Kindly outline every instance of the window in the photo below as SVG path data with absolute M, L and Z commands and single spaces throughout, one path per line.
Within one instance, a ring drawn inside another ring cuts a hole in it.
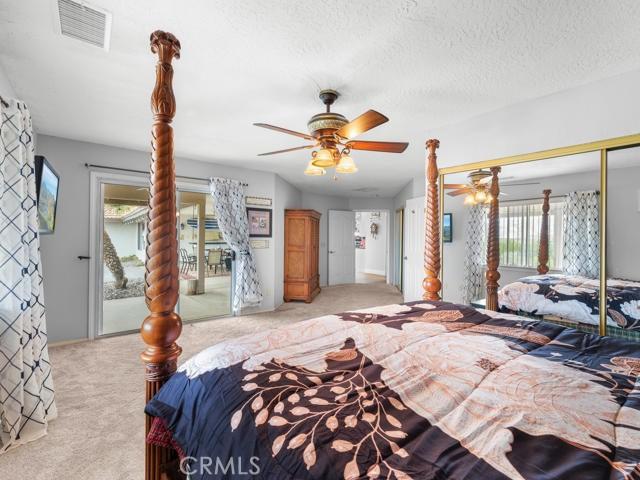
M 540 200 L 529 201 L 502 202 L 500 209 L 500 266 L 536 269 L 538 263 L 538 254 L 542 216 L 542 205 Z M 549 220 L 549 260 L 548 265 L 550 270 L 562 270 L 563 228 L 563 201 L 554 202 L 550 202 Z

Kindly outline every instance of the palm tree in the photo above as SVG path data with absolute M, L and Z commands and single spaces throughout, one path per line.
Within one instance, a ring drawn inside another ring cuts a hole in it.
M 115 279 L 115 288 L 120 289 L 126 288 L 128 280 L 124 274 L 124 270 L 115 248 L 106 230 L 103 233 L 103 256 L 104 262 L 114 277 Z

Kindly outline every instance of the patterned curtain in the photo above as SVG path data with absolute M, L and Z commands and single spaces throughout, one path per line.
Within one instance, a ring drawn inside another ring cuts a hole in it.
M 468 303 L 485 297 L 486 279 L 485 279 L 487 248 L 488 222 L 488 209 L 486 205 L 479 204 L 469 207 L 465 234 L 466 242 L 465 273 L 464 281 L 462 287 L 462 298 L 464 303 Z
M 236 254 L 235 287 L 232 308 L 234 313 L 240 313 L 242 308 L 246 306 L 256 306 L 261 304 L 263 297 L 259 278 L 250 245 L 248 222 L 242 185 L 239 181 L 222 178 L 212 178 L 210 188 L 214 201 L 218 223 L 226 241 Z
M 567 195 L 563 211 L 564 223 L 563 272 L 570 275 L 579 275 L 591 278 L 599 278 L 599 192 L 593 191 L 573 192 Z
M 48 422 L 57 416 L 54 400 L 54 392 L 48 353 L 42 276 L 39 246 L 35 175 L 33 134 L 30 114 L 25 104 L 11 99 L 7 108 L 0 105 L 1 118 L 0 131 L 0 453 L 16 446 L 36 439 L 46 434 Z

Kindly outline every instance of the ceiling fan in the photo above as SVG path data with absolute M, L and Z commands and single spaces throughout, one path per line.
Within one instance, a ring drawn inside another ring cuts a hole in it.
M 490 203 L 493 199 L 489 190 L 489 185 L 492 175 L 489 170 L 480 169 L 468 173 L 469 184 L 444 184 L 444 189 L 454 189 L 447 195 L 454 196 L 465 195 L 464 205 L 472 205 L 484 203 Z M 501 187 L 505 187 L 531 185 L 539 184 L 539 182 L 529 182 L 525 183 L 517 183 L 501 184 Z M 509 195 L 504 192 L 500 192 L 501 196 Z
M 355 137 L 388 121 L 387 117 L 374 110 L 370 110 L 350 121 L 342 115 L 331 111 L 331 106 L 339 96 L 338 91 L 327 89 L 319 92 L 319 97 L 326 107 L 326 111 L 312 116 L 307 125 L 310 134 L 303 133 L 263 123 L 254 123 L 255 126 L 266 128 L 302 138 L 314 143 L 307 145 L 258 154 L 261 156 L 270 155 L 308 149 L 318 149 L 312 151 L 310 161 L 304 173 L 308 175 L 324 175 L 327 168 L 335 167 L 337 173 L 354 173 L 359 171 L 350 155 L 351 150 L 363 150 L 390 153 L 403 153 L 407 147 L 409 143 L 397 142 L 367 141 L 354 140 Z

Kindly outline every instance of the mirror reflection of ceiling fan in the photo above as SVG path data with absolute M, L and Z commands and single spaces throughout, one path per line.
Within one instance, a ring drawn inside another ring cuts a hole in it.
M 353 140 L 357 136 L 388 121 L 387 117 L 373 110 L 369 110 L 350 122 L 343 115 L 329 110 L 340 94 L 333 90 L 322 90 L 319 96 L 326 107 L 326 111 L 312 116 L 307 125 L 310 134 L 303 133 L 263 123 L 254 123 L 255 126 L 266 128 L 302 138 L 312 142 L 312 144 L 259 154 L 259 156 L 276 154 L 308 149 L 318 149 L 312 151 L 310 161 L 304 173 L 308 175 L 324 175 L 327 168 L 335 168 L 336 172 L 346 174 L 359 171 L 350 155 L 351 150 L 363 150 L 387 153 L 403 153 L 409 143 L 399 142 L 365 141 Z
M 453 196 L 466 195 L 464 201 L 465 205 L 487 204 L 491 202 L 493 198 L 490 192 L 490 183 L 492 175 L 489 170 L 481 169 L 468 173 L 469 183 L 465 184 L 444 184 L 444 189 L 452 189 L 453 191 L 447 194 Z M 501 188 L 515 186 L 536 185 L 540 182 L 528 182 L 524 183 L 500 183 Z M 509 195 L 504 192 L 500 192 L 501 196 Z M 502 177 L 503 180 L 513 177 Z

